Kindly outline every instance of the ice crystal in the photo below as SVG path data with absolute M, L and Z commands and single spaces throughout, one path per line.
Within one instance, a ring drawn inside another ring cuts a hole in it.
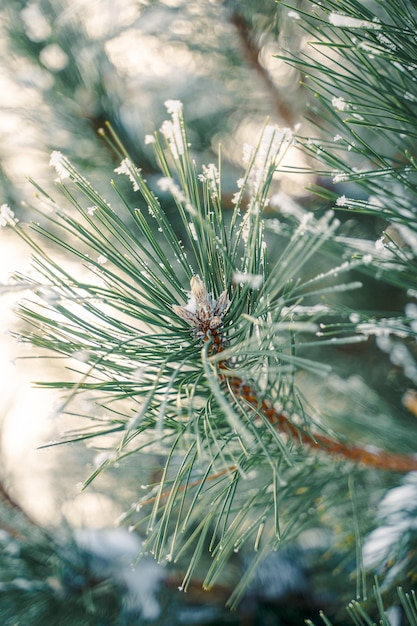
M 123 174 L 127 176 L 131 182 L 133 187 L 133 191 L 138 191 L 139 187 L 135 177 L 136 169 L 129 159 L 127 157 L 121 161 L 121 165 L 113 170 L 119 175 Z
M 343 195 L 338 198 L 337 198 L 336 202 L 336 206 L 342 207 L 346 206 L 348 200 L 347 199 L 345 195 Z
M 209 188 L 211 194 L 213 198 L 218 198 L 218 193 L 219 185 L 220 181 L 219 172 L 216 166 L 212 163 L 202 166 L 203 173 L 199 175 L 199 179 L 203 182 L 207 181 Z
M 53 151 L 51 154 L 49 164 L 50 166 L 54 167 L 58 175 L 57 182 L 61 182 L 66 179 L 70 177 L 69 164 L 68 160 L 64 157 L 60 151 Z
M 333 108 L 337 111 L 344 111 L 348 109 L 349 107 L 348 103 L 347 103 L 343 97 L 338 97 L 334 96 L 331 101 Z
M 15 226 L 18 220 L 15 217 L 14 213 L 11 209 L 8 204 L 2 204 L 0 207 L 0 228 L 8 226 Z
M 167 141 L 173 157 L 176 159 L 185 154 L 184 136 L 182 126 L 182 112 L 183 104 L 178 100 L 167 100 L 165 103 L 167 110 L 171 115 L 171 120 L 165 120 L 162 124 L 160 131 Z
M 335 173 L 332 180 L 333 183 L 336 184 L 340 183 L 345 182 L 348 180 L 348 176 L 346 173 L 340 172 L 339 173 Z

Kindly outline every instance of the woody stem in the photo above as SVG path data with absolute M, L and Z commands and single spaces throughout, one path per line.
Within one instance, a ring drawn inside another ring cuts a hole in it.
M 220 379 L 228 379 L 228 384 L 234 395 L 242 399 L 255 410 L 260 413 L 279 430 L 305 445 L 315 450 L 342 457 L 350 461 L 383 470 L 404 473 L 417 470 L 417 459 L 413 456 L 390 453 L 383 450 L 369 450 L 360 446 L 356 446 L 336 440 L 331 437 L 319 434 L 311 435 L 295 425 L 284 413 L 276 409 L 272 404 L 265 400 L 260 401 L 256 391 L 251 385 L 246 384 L 238 377 L 227 377 L 221 371 L 225 364 L 220 363 Z

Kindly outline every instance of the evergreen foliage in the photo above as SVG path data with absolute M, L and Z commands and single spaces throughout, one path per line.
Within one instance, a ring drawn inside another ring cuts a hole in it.
M 187 111 L 177 99 L 165 102 L 171 118 L 144 141 L 153 147 L 155 168 L 161 174 L 148 182 L 109 124 L 101 133 L 120 161 L 117 180 L 112 180 L 105 198 L 63 154 L 54 151 L 50 160 L 58 175 L 56 197 L 36 183 L 38 221 L 26 225 L 4 204 L 0 217 L 33 249 L 33 275 L 15 275 L 16 284 L 30 284 L 33 296 L 18 307 L 24 326 L 18 339 L 48 351 L 68 364 L 69 378 L 36 384 L 65 391 L 61 413 L 71 416 L 79 427 L 58 443 L 96 441 L 102 460 L 85 482 L 84 489 L 103 472 L 137 458 L 148 468 L 141 491 L 120 522 L 142 538 L 138 565 L 150 555 L 170 572 L 180 573 L 179 589 L 187 591 L 197 579 L 208 592 L 222 585 L 230 589 L 227 606 L 236 608 L 270 556 L 294 547 L 303 553 L 316 593 L 329 608 L 331 617 L 314 618 L 314 623 L 396 624 L 402 613 L 412 626 L 417 624 L 415 595 L 403 593 L 415 584 L 417 433 L 415 429 L 417 366 L 415 358 L 417 226 L 415 208 L 416 192 L 415 37 L 417 17 L 413 3 L 404 0 L 369 3 L 327 0 L 319 5 L 306 1 L 297 13 L 292 7 L 281 8 L 308 36 L 297 56 L 286 50 L 280 56 L 301 70 L 304 84 L 313 92 L 307 123 L 293 130 L 266 124 L 256 146 L 244 146 L 245 173 L 237 182 L 230 212 L 222 204 L 222 161 L 200 165 L 186 130 Z M 320 176 L 310 208 L 284 203 L 276 188 L 275 172 L 289 169 L 282 159 L 297 144 L 311 157 L 311 171 Z M 385 285 L 383 301 L 368 294 Z M 377 574 L 372 601 L 366 589 Z M 345 615 L 340 606 L 356 595 Z M 59 561 L 64 552 L 51 548 Z

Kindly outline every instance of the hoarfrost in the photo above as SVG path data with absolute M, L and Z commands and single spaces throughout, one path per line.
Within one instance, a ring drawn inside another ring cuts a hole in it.
M 113 170 L 119 175 L 123 174 L 127 176 L 131 182 L 133 187 L 133 191 L 138 191 L 139 187 L 135 176 L 139 173 L 140 170 L 137 170 L 128 158 L 126 158 L 121 161 L 121 165 Z
M 349 104 L 347 103 L 343 97 L 338 97 L 334 96 L 331 101 L 333 108 L 337 111 L 344 111 L 348 109 L 349 108 Z
M 360 49 L 373 55 L 374 54 L 378 55 L 382 53 L 382 51 L 371 43 L 362 41 L 363 42 L 359 42 L 358 47 Z
M 183 123 L 182 116 L 182 110 L 183 106 L 181 101 L 177 100 L 167 100 L 165 103 L 167 110 L 171 115 L 171 120 L 165 120 L 161 126 L 160 131 L 164 136 L 167 141 L 171 151 L 172 155 L 175 159 L 179 159 L 180 156 L 185 154 L 185 148 L 182 124 Z
M 201 166 L 203 173 L 198 176 L 198 177 L 202 182 L 207 181 L 209 188 L 211 194 L 213 198 L 218 198 L 218 193 L 220 181 L 220 177 L 219 172 L 215 164 L 211 163 L 210 164 Z
M 329 21 L 333 26 L 345 28 L 357 28 L 379 30 L 381 27 L 381 25 L 377 23 L 359 19 L 344 15 L 336 13 L 330 13 L 329 17 Z
M 348 203 L 348 200 L 346 196 L 344 194 L 336 199 L 336 206 L 343 207 Z
M 66 179 L 70 177 L 69 165 L 69 161 L 63 156 L 61 152 L 57 151 L 53 151 L 50 158 L 49 165 L 55 168 L 58 175 L 57 182 L 61 182 Z
M 0 228 L 7 226 L 15 226 L 18 220 L 16 218 L 14 213 L 7 203 L 0 206 Z
M 347 174 L 343 172 L 335 172 L 332 179 L 333 184 L 338 184 L 344 182 L 346 182 L 349 178 L 348 174 Z
M 384 250 L 385 246 L 384 245 L 384 235 L 375 242 L 375 248 L 377 251 L 381 251 Z
M 385 48 L 390 51 L 392 51 L 396 50 L 397 46 L 389 39 L 382 33 L 377 33 L 377 38 L 380 44 Z

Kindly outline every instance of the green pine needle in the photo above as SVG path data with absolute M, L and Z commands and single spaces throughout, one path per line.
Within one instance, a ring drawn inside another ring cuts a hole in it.
M 117 197 L 109 204 L 62 154 L 54 153 L 51 160 L 58 174 L 58 187 L 68 208 L 36 187 L 40 202 L 46 202 L 49 208 L 38 223 L 15 225 L 16 233 L 32 247 L 36 278 L 31 277 L 33 297 L 20 305 L 19 314 L 27 325 L 19 339 L 69 359 L 69 371 L 78 378 L 37 384 L 66 391 L 62 411 L 85 421 L 85 427 L 69 434 L 65 441 L 90 441 L 96 436 L 120 434 L 106 458 L 85 482 L 85 488 L 103 471 L 133 455 L 161 456 L 165 459 L 158 479 L 122 517 L 145 536 L 144 553 L 151 552 L 158 561 L 188 562 L 183 585 L 185 589 L 207 549 L 212 561 L 203 585 L 212 587 L 236 551 L 250 545 L 257 555 L 229 601 L 236 605 L 263 557 L 282 543 L 294 539 L 306 525 L 305 511 L 309 509 L 308 525 L 323 516 L 325 494 L 335 479 L 331 459 L 311 457 L 315 467 L 314 485 L 311 480 L 310 452 L 279 432 L 253 404 L 247 403 L 233 386 L 236 376 L 291 416 L 295 413 L 309 433 L 316 418 L 300 401 L 294 377 L 299 369 L 326 376 L 329 367 L 299 353 L 301 348 L 329 342 L 318 325 L 321 315 L 341 317 L 339 311 L 326 306 L 311 320 L 303 307 L 304 298 L 321 297 L 360 286 L 359 282 L 332 283 L 333 275 L 361 265 L 360 259 L 328 270 L 315 277 L 303 278 L 304 267 L 334 235 L 339 223 L 328 214 L 318 218 L 307 214 L 273 263 L 267 263 L 264 213 L 275 171 L 294 140 L 291 132 L 266 125 L 258 145 L 246 151 L 247 169 L 239 184 L 232 215 L 225 214 L 221 203 L 220 166 L 203 166 L 200 174 L 191 154 L 180 102 L 167 102 L 171 117 L 151 139 L 163 176 L 158 183 L 162 196 L 148 185 L 110 128 L 106 137 L 123 160 L 116 173 L 126 174 L 138 196 L 134 207 L 119 183 L 111 183 Z M 203 342 L 198 326 L 190 333 L 199 284 L 204 287 L 203 306 L 224 302 Z M 349 343 L 359 338 L 345 336 L 349 323 L 331 328 L 331 342 Z M 168 220 L 162 201 L 168 194 L 176 207 L 178 221 L 174 227 Z M 78 411 L 77 397 L 88 395 L 91 413 Z M 214 339 L 220 337 L 224 344 L 219 352 Z M 346 493 L 347 483 L 341 474 L 341 490 Z M 195 283 L 190 296 L 189 287 L 192 276 Z M 16 280 L 27 283 L 27 278 L 16 275 Z

